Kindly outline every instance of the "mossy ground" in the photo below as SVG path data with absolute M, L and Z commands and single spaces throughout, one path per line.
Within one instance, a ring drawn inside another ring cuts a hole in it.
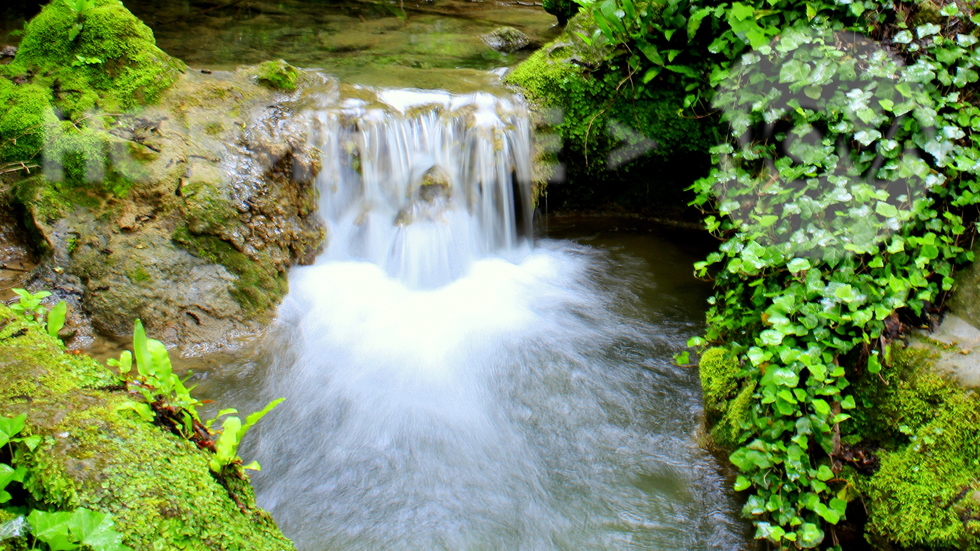
M 710 163 L 706 150 L 716 142 L 715 122 L 680 115 L 684 93 L 667 85 L 635 85 L 609 56 L 613 53 L 607 49 L 585 45 L 578 33 L 590 36 L 594 26 L 587 10 L 575 17 L 560 37 L 535 53 L 506 77 L 506 82 L 518 86 L 539 115 L 539 126 L 549 128 L 561 145 L 557 154 L 545 154 L 544 163 L 561 164 L 548 189 L 549 207 L 565 210 L 625 210 L 653 215 L 686 210 L 685 205 L 690 200 L 685 189 L 705 172 Z M 556 149 L 553 144 L 540 149 Z
M 951 550 L 980 550 L 980 430 L 980 395 L 933 371 L 934 355 L 928 348 L 911 347 L 894 351 L 893 365 L 877 375 L 866 374 L 853 386 L 858 405 L 854 413 L 855 428 L 844 442 L 873 452 L 881 465 L 874 473 L 853 474 L 869 513 L 867 531 L 869 539 L 876 543 L 893 542 L 910 549 Z
M 934 355 L 928 348 L 895 346 L 892 365 L 877 374 L 865 374 L 857 378 L 852 389 L 858 406 L 852 411 L 853 419 L 842 426 L 842 443 L 847 450 L 839 480 L 851 482 L 862 496 L 856 507 L 868 511 L 863 534 L 875 549 L 899 549 L 927 551 L 980 550 L 980 430 L 980 396 L 933 370 Z M 730 451 L 739 444 L 743 424 L 748 423 L 754 386 L 745 385 L 737 359 L 724 348 L 713 348 L 703 354 L 699 365 L 711 446 Z
M 209 454 L 186 440 L 142 420 L 130 411 L 117 409 L 121 403 L 134 397 L 111 389 L 119 379 L 89 357 L 68 354 L 58 341 L 48 336 L 37 326 L 20 320 L 7 307 L 0 305 L 0 374 L 5 382 L 0 393 L 0 415 L 11 416 L 27 412 L 28 432 L 42 437 L 42 444 L 25 459 L 32 474 L 24 483 L 24 504 L 35 508 L 62 509 L 84 507 L 111 513 L 126 544 L 138 550 L 198 549 L 203 550 L 292 550 L 292 544 L 284 538 L 269 515 L 256 507 L 251 486 L 240 481 L 219 481 L 208 468 Z

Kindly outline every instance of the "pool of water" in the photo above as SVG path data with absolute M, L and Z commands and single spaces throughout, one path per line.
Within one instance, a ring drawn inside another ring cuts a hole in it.
M 159 47 L 196 69 L 233 69 L 241 65 L 281 58 L 298 67 L 322 69 L 348 83 L 377 86 L 443 89 L 462 92 L 483 88 L 496 79 L 487 71 L 515 65 L 560 32 L 554 17 L 544 12 L 539 3 L 457 0 L 406 1 L 334 0 L 125 0 L 124 5 L 153 29 Z M 0 45 L 18 43 L 17 31 L 40 9 L 37 2 L 30 1 L 0 7 Z M 487 46 L 480 37 L 504 25 L 527 33 L 530 43 L 514 53 L 500 53 Z
M 698 446 L 702 414 L 697 369 L 673 365 L 672 356 L 701 328 L 708 285 L 693 278 L 690 267 L 711 245 L 702 234 L 647 226 L 632 220 L 551 219 L 535 244 L 510 260 L 486 258 L 453 284 L 434 290 L 409 290 L 368 263 L 323 262 L 291 272 L 291 291 L 275 328 L 250 353 L 209 370 L 197 390 L 221 405 L 254 410 L 277 396 L 287 400 L 251 433 L 242 450 L 245 460 L 259 459 L 264 469 L 253 476 L 261 505 L 269 509 L 300 549 L 557 549 L 746 550 L 750 541 L 718 461 Z

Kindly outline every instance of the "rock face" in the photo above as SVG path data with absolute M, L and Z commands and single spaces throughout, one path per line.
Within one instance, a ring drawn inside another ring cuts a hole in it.
M 118 407 L 134 397 L 123 392 L 111 390 L 120 380 L 91 358 L 67 353 L 63 345 L 43 332 L 41 327 L 18 318 L 11 310 L 0 304 L 0 377 L 5 382 L 0 389 L 0 418 L 27 414 L 27 431 L 42 438 L 38 447 L 21 460 L 31 471 L 23 483 L 24 492 L 18 492 L 14 504 L 30 503 L 37 508 L 65 511 L 83 507 L 111 514 L 125 544 L 137 550 L 161 549 L 292 551 L 293 545 L 281 533 L 270 515 L 256 506 L 253 491 L 247 481 L 233 476 L 214 477 L 207 466 L 212 453 L 197 448 L 194 444 L 140 418 L 136 413 Z M 0 551 L 23 549 L 21 540 L 5 537 L 0 542 Z
M 319 168 L 316 149 L 309 145 L 306 127 L 292 118 L 296 86 L 327 85 L 326 81 L 278 61 L 232 73 L 199 74 L 157 48 L 151 31 L 115 0 L 96 0 L 81 11 L 65 2 L 52 2 L 29 25 L 14 62 L 0 68 L 0 136 L 18 136 L 17 140 L 0 140 L 0 167 L 7 166 L 4 190 L 10 203 L 21 207 L 36 248 L 46 252 L 30 286 L 52 290 L 81 314 L 71 322 L 81 346 L 95 329 L 112 337 L 128 337 L 133 318 L 141 318 L 150 333 L 191 353 L 233 342 L 237 336 L 254 331 L 286 291 L 286 272 L 291 265 L 312 260 L 325 234 L 315 215 L 314 177 Z
M 286 273 L 290 265 L 312 261 L 325 234 L 314 212 L 317 198 L 313 180 L 319 166 L 303 125 L 291 119 L 290 97 L 274 94 L 256 83 L 249 69 L 236 73 L 188 74 L 166 93 L 158 106 L 118 118 L 107 139 L 114 152 L 105 169 L 134 183 L 125 194 L 105 194 L 86 205 L 66 205 L 50 197 L 50 169 L 21 192 L 21 198 L 51 254 L 44 275 L 35 282 L 37 288 L 72 289 L 97 331 L 113 337 L 128 337 L 133 319 L 141 318 L 152 334 L 167 342 L 182 344 L 186 353 L 202 352 L 255 330 L 286 291 Z
M 485 35 L 482 35 L 481 38 L 485 44 L 496 51 L 504 53 L 511 53 L 521 49 L 528 45 L 530 41 L 527 35 L 519 30 L 512 27 L 500 27 Z

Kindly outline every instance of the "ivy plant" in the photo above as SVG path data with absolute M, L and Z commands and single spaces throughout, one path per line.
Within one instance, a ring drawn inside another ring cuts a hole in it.
M 583 4 L 596 22 L 596 31 L 582 40 L 607 43 L 613 50 L 609 63 L 627 66 L 642 97 L 644 85 L 684 87 L 684 116 L 720 116 L 730 129 L 729 139 L 712 150 L 714 170 L 691 187 L 708 229 L 724 241 L 717 251 L 695 265 L 697 275 L 714 280 L 706 334 L 691 340 L 691 346 L 722 345 L 739 356 L 742 377 L 754 389 L 752 409 L 729 460 L 741 471 L 734 488 L 745 494 L 744 515 L 755 521 L 756 535 L 782 549 L 839 548 L 834 528 L 847 516 L 848 503 L 858 497 L 854 486 L 839 476 L 847 461 L 841 446 L 851 441 L 850 411 L 858 405 L 848 389 L 855 376 L 890 368 L 891 343 L 903 325 L 925 322 L 952 287 L 955 268 L 973 260 L 971 250 L 980 199 L 980 134 L 978 25 L 980 18 L 971 5 L 948 2 L 896 2 L 887 0 L 735 1 L 674 0 L 642 6 L 629 0 L 603 0 Z

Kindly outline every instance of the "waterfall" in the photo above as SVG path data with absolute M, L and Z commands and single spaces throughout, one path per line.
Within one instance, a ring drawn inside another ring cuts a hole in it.
M 386 273 L 413 288 L 435 288 L 459 278 L 475 260 L 491 254 L 509 254 L 528 233 L 531 225 L 530 124 L 523 104 L 511 98 L 499 98 L 485 92 L 463 96 L 439 92 L 391 90 L 378 92 L 371 100 L 347 99 L 334 109 L 323 109 L 314 113 L 316 146 L 320 149 L 323 165 L 317 181 L 321 197 L 320 209 L 328 227 L 329 246 L 324 261 L 364 260 L 383 267 Z
M 671 365 L 670 356 L 689 337 L 699 306 L 686 322 L 651 322 L 637 306 L 636 282 L 645 277 L 635 264 L 614 259 L 601 250 L 567 241 L 530 240 L 530 131 L 526 110 L 516 98 L 412 91 L 355 90 L 345 99 L 316 101 L 309 122 L 323 161 L 318 183 L 329 243 L 313 265 L 291 270 L 290 289 L 264 347 L 264 358 L 223 386 L 246 389 L 246 380 L 259 380 L 255 408 L 278 396 L 286 401 L 264 419 L 243 445 L 242 456 L 259 460 L 264 469 L 254 476 L 258 499 L 301 550 L 481 550 L 738 549 L 742 540 L 733 519 L 737 508 L 722 490 L 725 482 L 694 438 L 700 412 L 697 374 Z M 223 403 L 242 403 L 240 396 L 219 398 Z

